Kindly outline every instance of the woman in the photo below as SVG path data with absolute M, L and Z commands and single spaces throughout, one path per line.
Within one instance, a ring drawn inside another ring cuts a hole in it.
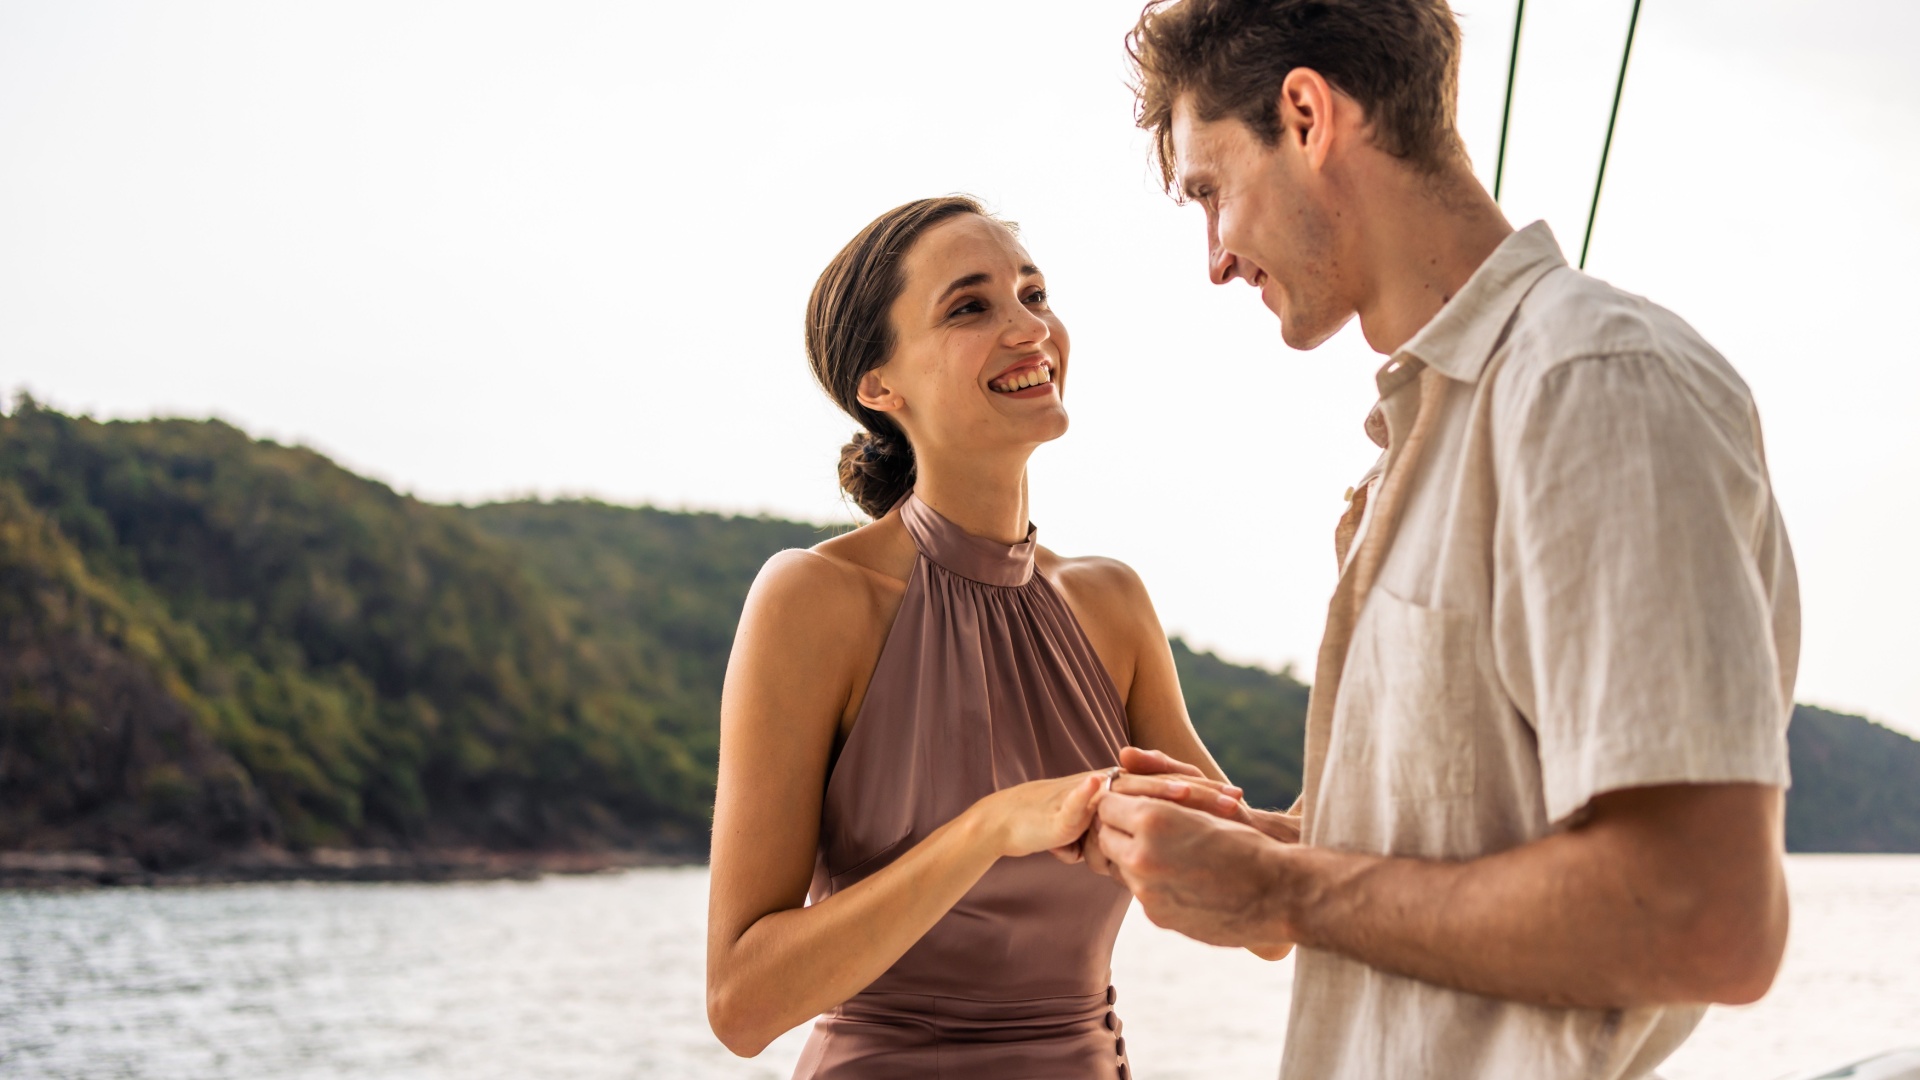
M 1067 333 L 1047 301 L 1044 278 L 1008 227 L 965 197 L 910 202 L 881 216 L 845 247 L 821 275 L 808 305 L 807 350 L 819 383 L 864 429 L 841 451 L 840 483 L 873 523 L 767 563 L 747 600 L 726 678 L 712 864 L 708 970 L 709 1020 L 735 1053 L 755 1055 L 779 1034 L 821 1013 L 795 1077 L 834 1080 L 911 1076 L 1126 1077 L 1128 1067 L 1108 981 L 1110 952 L 1129 898 L 1123 886 L 1074 863 L 1096 799 L 1129 744 L 1198 765 L 1206 774 L 1158 790 L 1212 809 L 1220 799 L 1243 808 L 1190 727 L 1164 632 L 1136 575 L 1114 560 L 1062 557 L 1038 546 L 1028 520 L 1026 463 L 1034 449 L 1066 432 Z

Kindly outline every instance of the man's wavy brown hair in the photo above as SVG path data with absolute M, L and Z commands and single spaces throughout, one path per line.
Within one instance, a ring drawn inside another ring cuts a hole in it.
M 1231 116 L 1241 120 L 1270 147 L 1282 135 L 1277 103 L 1285 77 L 1296 68 L 1310 68 L 1363 107 L 1375 146 L 1427 173 L 1465 154 L 1455 128 L 1460 41 L 1458 25 L 1446 0 L 1152 0 L 1125 41 L 1134 69 L 1138 126 L 1153 133 L 1163 183 L 1173 186 L 1175 162 L 1170 129 L 1174 105 L 1184 95 L 1190 95 L 1196 118 L 1207 123 Z

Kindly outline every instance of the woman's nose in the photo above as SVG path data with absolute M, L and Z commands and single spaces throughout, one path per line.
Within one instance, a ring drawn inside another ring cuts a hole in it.
M 1003 332 L 1003 342 L 1010 346 L 1016 346 L 1036 344 L 1047 339 L 1051 332 L 1045 320 L 1041 318 L 1033 311 L 1022 304 L 1017 306 L 1016 312 L 1009 320 Z

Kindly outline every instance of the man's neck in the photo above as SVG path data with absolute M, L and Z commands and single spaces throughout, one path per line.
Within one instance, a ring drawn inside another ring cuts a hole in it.
M 1427 324 L 1514 230 L 1463 161 L 1432 177 L 1418 175 L 1396 162 L 1384 161 L 1362 181 L 1367 197 L 1364 217 L 1353 243 L 1356 266 L 1365 268 L 1362 294 L 1356 306 L 1364 337 L 1376 352 L 1391 356 Z

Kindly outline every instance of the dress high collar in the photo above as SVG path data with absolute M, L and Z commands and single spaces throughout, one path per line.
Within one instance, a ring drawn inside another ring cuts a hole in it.
M 1009 545 L 968 533 L 930 507 L 915 492 L 901 504 L 901 519 L 920 553 L 931 562 L 956 575 L 988 585 L 1011 587 L 1025 585 L 1034 574 L 1037 531 L 1030 523 L 1025 541 Z

